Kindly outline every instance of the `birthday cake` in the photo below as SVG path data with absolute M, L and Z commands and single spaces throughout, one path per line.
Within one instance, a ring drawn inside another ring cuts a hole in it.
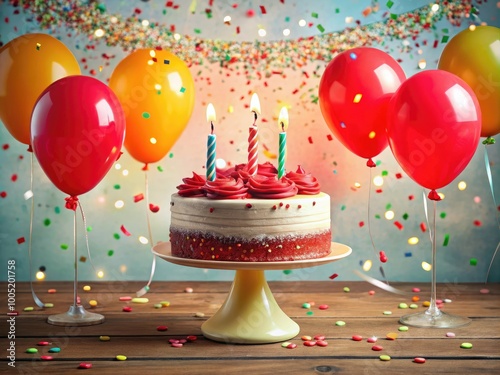
M 278 180 L 276 168 L 270 163 L 258 164 L 257 173 L 250 175 L 244 163 L 223 172 L 218 172 L 215 180 L 209 181 L 194 172 L 192 177 L 182 179 L 183 183 L 177 187 L 178 192 L 171 197 L 171 218 L 170 235 L 171 251 L 173 256 L 192 259 L 224 261 L 269 262 L 301 260 L 319 258 L 330 254 L 331 248 L 330 196 L 320 191 L 318 180 L 299 166 L 296 172 L 289 172 Z

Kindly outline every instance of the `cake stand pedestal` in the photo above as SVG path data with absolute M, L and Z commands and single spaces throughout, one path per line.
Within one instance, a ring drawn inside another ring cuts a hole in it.
M 280 270 L 312 267 L 339 260 L 349 255 L 353 251 L 348 246 L 332 242 L 331 247 L 331 253 L 323 258 L 280 262 L 248 262 L 214 261 L 180 258 L 171 255 L 170 242 L 163 242 L 153 247 L 152 252 L 159 257 L 172 263 L 191 267 L 230 270 L 236 270 L 235 277 L 229 293 L 225 301 L 218 311 L 201 326 L 202 333 L 207 338 L 219 342 L 243 344 L 261 344 L 285 341 L 297 336 L 300 330 L 299 326 L 283 312 L 277 303 L 268 285 L 264 274 L 264 270 Z

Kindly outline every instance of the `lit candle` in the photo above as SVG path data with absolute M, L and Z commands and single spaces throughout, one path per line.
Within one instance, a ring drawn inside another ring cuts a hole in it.
M 286 107 L 282 107 L 279 116 L 278 123 L 282 131 L 279 134 L 279 145 L 278 168 L 278 179 L 281 179 L 285 174 L 286 149 L 286 129 L 287 131 L 289 121 L 288 116 L 288 112 Z
M 207 121 L 210 122 L 211 128 L 211 132 L 208 136 L 207 145 L 207 152 L 206 173 L 206 177 L 208 181 L 214 181 L 216 177 L 216 136 L 214 133 L 214 127 L 213 123 L 216 119 L 215 109 L 211 102 L 209 104 L 206 111 Z
M 256 124 L 257 119 L 260 114 L 260 103 L 258 97 L 256 93 L 252 95 L 250 108 L 254 115 L 254 120 L 253 125 L 249 126 L 248 147 L 248 162 L 247 167 L 249 175 L 254 175 L 257 173 L 258 165 L 258 128 Z

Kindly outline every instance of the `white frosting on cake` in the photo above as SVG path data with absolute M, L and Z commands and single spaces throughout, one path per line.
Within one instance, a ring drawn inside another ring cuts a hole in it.
M 319 231 L 330 230 L 331 226 L 330 215 L 330 196 L 324 192 L 314 195 L 297 195 L 293 197 L 280 199 L 252 199 L 216 200 L 203 197 L 182 197 L 174 193 L 171 198 L 171 228 L 206 232 L 210 232 L 224 236 L 233 236 L 243 238 L 257 238 L 261 236 L 277 236 L 293 234 L 312 233 Z

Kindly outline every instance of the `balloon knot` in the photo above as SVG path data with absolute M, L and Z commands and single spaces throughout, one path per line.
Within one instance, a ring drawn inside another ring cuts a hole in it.
M 65 202 L 65 208 L 75 211 L 76 211 L 78 204 L 78 197 L 76 196 L 65 197 L 66 204 Z
M 490 136 L 489 136 L 481 143 L 484 145 L 491 145 L 496 143 L 494 142 L 496 142 L 494 138 Z
M 376 167 L 376 165 L 370 157 L 367 161 L 366 166 L 371 168 Z
M 27 151 L 29 152 L 33 152 L 33 150 L 31 144 L 29 144 L 28 147 Z
M 149 169 L 148 163 L 145 163 L 142 169 L 144 171 L 148 171 Z
M 439 194 L 438 194 L 434 189 L 429 192 L 428 197 L 430 200 L 439 201 L 441 200 L 441 198 Z

